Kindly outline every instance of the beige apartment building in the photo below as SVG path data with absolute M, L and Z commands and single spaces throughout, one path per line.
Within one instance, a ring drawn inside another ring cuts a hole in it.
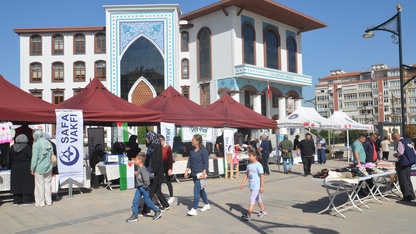
M 346 72 L 343 70 L 333 70 L 329 76 L 323 77 L 318 79 L 319 83 L 315 85 L 316 99 L 315 101 L 317 110 L 322 116 L 327 117 L 334 111 L 342 111 L 355 120 L 361 123 L 377 125 L 381 122 L 389 128 L 395 128 L 399 129 L 402 118 L 401 114 L 400 83 L 400 78 L 399 67 L 394 67 L 390 68 L 384 64 L 372 65 L 370 69 L 364 71 Z M 416 87 L 413 79 L 404 89 L 405 102 L 406 124 L 416 123 Z M 405 81 L 412 78 L 415 74 L 404 72 Z

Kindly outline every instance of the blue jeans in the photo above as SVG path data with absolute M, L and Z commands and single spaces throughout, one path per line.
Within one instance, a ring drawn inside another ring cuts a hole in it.
M 293 166 L 293 157 L 289 158 L 283 158 L 282 157 L 283 161 L 284 172 L 287 172 L 288 170 L 288 169 L 291 170 Z M 289 163 L 289 168 L 288 167 L 287 169 L 287 164 Z
M 319 164 L 326 163 L 326 156 L 325 149 L 319 149 L 318 152 L 318 162 Z
M 138 214 L 138 205 L 141 197 L 143 196 L 145 204 L 152 210 L 155 212 L 159 211 L 158 210 L 152 200 L 150 199 L 149 194 L 149 188 L 146 188 L 142 186 L 141 186 L 137 188 L 133 199 L 132 210 L 134 216 L 137 216 Z
M 209 204 L 207 196 L 205 189 L 202 189 L 201 191 L 201 187 L 200 180 L 195 176 L 193 176 L 194 188 L 194 199 L 193 208 L 196 209 L 198 208 L 198 204 L 201 197 L 204 203 L 205 204 Z

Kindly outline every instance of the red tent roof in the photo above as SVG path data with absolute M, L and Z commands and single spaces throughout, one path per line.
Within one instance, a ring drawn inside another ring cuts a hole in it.
M 157 123 L 161 121 L 161 111 L 155 111 L 140 107 L 128 102 L 108 91 L 98 78 L 94 78 L 80 93 L 61 103 L 60 106 L 67 109 L 79 109 L 83 110 L 83 117 L 84 121 L 90 124 L 99 123 L 99 125 L 103 125 L 103 123 L 128 122 L 137 125 L 146 125 L 146 123 Z
M 241 104 L 235 100 L 227 94 L 225 94 L 218 100 L 206 108 L 210 110 L 223 116 L 228 118 L 227 126 L 234 128 L 244 128 L 261 129 L 265 128 L 272 129 L 276 129 L 277 125 L 276 121 L 268 118 L 260 114 Z
M 56 123 L 56 116 L 55 112 L 56 106 L 40 99 L 28 93 L 9 82 L 0 74 L 0 120 L 3 121 L 21 122 L 38 123 Z
M 153 110 L 157 110 L 162 111 L 163 115 L 162 118 L 164 122 L 174 123 L 178 125 L 191 126 L 223 127 L 226 122 L 226 118 L 211 111 L 197 104 L 176 91 L 173 87 L 169 86 L 168 88 L 156 97 L 143 104 L 142 106 Z

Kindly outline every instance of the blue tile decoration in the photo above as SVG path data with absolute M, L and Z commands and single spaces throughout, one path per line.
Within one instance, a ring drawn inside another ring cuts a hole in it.
M 273 28 L 278 32 L 279 32 L 279 28 L 277 26 L 264 22 L 263 21 L 262 27 L 263 25 L 263 30 L 268 27 L 272 27 Z
M 255 22 L 253 18 L 247 16 L 241 15 L 241 24 L 244 24 L 246 22 L 250 22 L 254 27 Z
M 168 87 L 170 85 L 175 86 L 175 81 L 174 77 L 175 71 L 175 53 L 176 45 L 175 34 L 178 27 L 178 23 L 177 12 L 173 10 L 172 12 L 161 12 L 157 11 L 139 12 L 133 12 L 123 11 L 110 13 L 107 25 L 109 28 L 108 40 L 110 45 L 108 66 L 110 75 L 109 80 L 110 85 L 109 90 L 116 95 L 120 95 L 120 79 L 120 74 L 119 63 L 123 54 L 130 44 L 139 37 L 143 36 L 152 41 L 155 45 L 160 50 L 162 55 L 165 60 L 165 68 L 164 72 L 165 76 L 165 86 Z
M 287 39 L 290 35 L 291 36 L 296 39 L 296 33 L 288 30 L 286 30 L 286 37 Z
M 163 22 L 159 21 L 144 21 L 142 22 L 120 22 L 119 29 L 120 27 L 120 35 L 119 54 L 122 54 L 127 45 L 131 43 L 134 40 L 140 35 L 144 35 L 156 44 L 159 48 L 164 54 L 164 27 Z

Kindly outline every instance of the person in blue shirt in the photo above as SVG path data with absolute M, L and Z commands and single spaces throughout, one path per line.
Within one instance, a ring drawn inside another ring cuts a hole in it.
M 264 207 L 263 201 L 262 200 L 260 194 L 264 192 L 264 174 L 263 167 L 261 163 L 261 155 L 259 151 L 255 149 L 249 149 L 249 158 L 250 162 L 247 166 L 246 173 L 240 186 L 240 189 L 243 189 L 245 182 L 249 179 L 249 186 L 251 193 L 250 199 L 250 203 L 247 212 L 241 217 L 247 221 L 251 220 L 251 214 L 254 208 L 255 202 L 257 202 L 260 208 L 260 212 L 258 213 L 258 217 L 264 217 L 267 213 Z
M 209 164 L 208 158 L 209 156 L 208 151 L 203 144 L 203 140 L 201 135 L 195 134 L 192 139 L 192 145 L 194 148 L 194 150 L 190 151 L 190 156 L 187 163 L 187 167 L 184 175 L 185 179 L 189 177 L 189 170 L 191 170 L 191 176 L 193 180 L 194 184 L 194 200 L 192 209 L 186 214 L 193 216 L 197 215 L 197 210 L 200 198 L 202 198 L 204 205 L 200 210 L 202 212 L 210 210 L 210 206 L 208 200 L 205 187 L 204 185 L 206 181 Z

